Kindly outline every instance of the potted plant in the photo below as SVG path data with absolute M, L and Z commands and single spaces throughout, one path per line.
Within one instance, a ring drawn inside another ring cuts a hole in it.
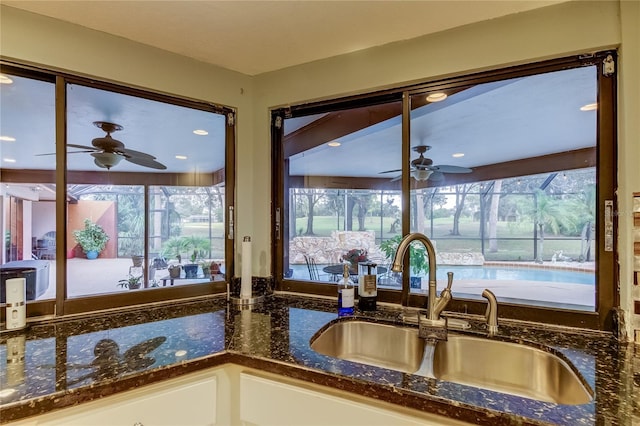
M 84 229 L 77 230 L 73 231 L 74 238 L 81 247 L 83 251 L 86 255 L 87 259 L 95 259 L 104 248 L 109 240 L 109 237 L 102 227 L 88 219 L 84 219 Z
M 421 279 L 419 275 L 422 273 L 427 274 L 429 271 L 429 265 L 425 247 L 419 243 L 412 243 L 409 248 L 409 261 L 412 275 L 410 278 L 412 288 L 420 288 Z M 380 248 L 385 254 L 387 258 L 391 260 L 393 258 L 402 239 L 401 234 L 384 241 L 380 244 Z
M 364 262 L 368 260 L 367 256 L 368 256 L 367 250 L 363 249 L 352 249 L 342 256 L 342 260 L 350 263 L 350 269 L 353 271 L 358 271 L 358 262 Z
M 180 278 L 180 275 L 182 270 L 182 266 L 179 264 L 174 264 L 172 265 L 168 265 L 168 270 L 170 278 Z
M 139 289 L 141 285 L 142 275 L 141 276 L 137 276 L 129 275 L 128 279 L 123 279 L 119 280 L 118 285 L 120 286 L 129 288 L 131 290 L 135 289 Z
M 179 237 L 173 237 L 162 244 L 161 255 L 163 257 L 169 257 L 178 259 L 178 263 L 181 263 L 182 257 L 188 254 L 192 257 L 194 250 L 196 253 L 204 252 L 209 250 L 209 241 L 205 238 L 197 236 L 181 236 Z
M 197 276 L 198 266 L 197 262 L 198 258 L 198 252 L 197 250 L 193 250 L 192 254 L 190 256 L 190 262 L 192 263 L 186 264 L 183 267 L 183 268 L 185 272 L 185 278 L 196 278 Z
M 205 278 L 209 278 L 211 275 L 211 264 L 209 261 L 205 260 L 204 260 L 202 261 L 201 261 L 200 265 L 202 269 L 203 275 Z

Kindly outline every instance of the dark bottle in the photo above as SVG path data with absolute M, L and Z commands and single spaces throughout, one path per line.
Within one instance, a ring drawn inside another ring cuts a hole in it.
M 370 262 L 363 262 L 359 264 L 359 278 L 358 293 L 359 297 L 358 304 L 359 309 L 363 311 L 374 311 L 377 307 L 377 278 L 376 274 L 377 270 L 377 264 Z

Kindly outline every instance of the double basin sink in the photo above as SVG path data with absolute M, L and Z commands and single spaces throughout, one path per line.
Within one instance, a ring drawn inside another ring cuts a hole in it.
M 592 391 L 570 364 L 561 357 L 542 349 L 524 344 L 449 332 L 447 341 L 428 342 L 418 337 L 417 328 L 353 319 L 330 323 L 314 335 L 310 344 L 312 349 L 324 355 L 402 372 L 421 375 L 437 379 L 552 403 L 573 405 L 589 403 L 593 398 Z

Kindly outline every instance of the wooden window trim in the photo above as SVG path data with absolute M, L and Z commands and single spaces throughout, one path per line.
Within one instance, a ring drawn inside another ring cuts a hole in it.
M 610 199 L 615 201 L 616 177 L 616 76 L 602 77 L 602 60 L 608 55 L 616 56 L 615 50 L 595 53 L 568 57 L 425 82 L 384 91 L 272 110 L 272 166 L 275 173 L 272 191 L 274 210 L 271 218 L 277 217 L 280 222 L 272 227 L 273 254 L 272 265 L 277 290 L 332 296 L 336 294 L 336 286 L 332 284 L 319 284 L 283 278 L 285 247 L 289 237 L 286 216 L 287 201 L 284 194 L 284 183 L 287 178 L 291 186 L 358 189 L 404 189 L 407 194 L 409 190 L 409 178 L 405 177 L 391 185 L 372 178 L 328 177 L 286 177 L 287 154 L 293 152 L 284 141 L 304 138 L 301 130 L 284 138 L 282 129 L 273 125 L 279 119 L 324 113 L 330 115 L 339 111 L 344 121 L 345 109 L 364 107 L 378 111 L 387 111 L 382 104 L 395 102 L 402 95 L 405 100 L 403 110 L 406 117 L 410 110 L 418 106 L 409 102 L 413 95 L 436 90 L 457 90 L 482 83 L 523 76 L 539 74 L 595 64 L 598 72 L 598 90 L 597 147 L 565 155 L 558 154 L 539 159 L 541 164 L 557 169 L 557 163 L 568 169 L 598 165 L 597 209 L 599 213 L 596 237 L 598 253 L 596 299 L 595 312 L 583 312 L 524 305 L 501 304 L 501 316 L 514 319 L 601 330 L 613 330 L 615 326 L 614 308 L 619 306 L 618 275 L 616 268 L 616 248 L 611 252 L 604 252 L 604 236 L 600 230 L 604 229 L 603 202 Z M 494 179 L 508 175 L 510 170 L 518 169 L 521 175 L 532 174 L 531 166 L 522 167 L 529 159 L 497 165 L 478 167 L 469 175 L 458 175 L 456 183 Z M 472 300 L 453 300 L 448 308 L 454 311 L 483 314 L 487 304 Z M 379 300 L 399 304 L 399 291 L 379 289 Z M 403 128 L 403 163 L 409 162 L 409 135 L 405 133 L 406 124 Z M 408 196 L 403 198 L 403 234 L 408 233 Z M 410 301 L 411 306 L 424 306 L 424 296 L 411 294 Z M 324 142 L 320 137 L 305 143 L 305 149 Z M 347 125 L 342 131 L 354 131 L 359 129 Z M 617 223 L 614 216 L 614 235 L 617 235 Z M 534 168 L 541 173 L 544 168 Z

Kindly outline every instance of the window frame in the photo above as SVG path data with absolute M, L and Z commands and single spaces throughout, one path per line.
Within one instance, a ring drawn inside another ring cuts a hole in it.
M 347 97 L 272 109 L 271 132 L 273 181 L 272 194 L 273 203 L 271 240 L 273 248 L 272 269 L 274 271 L 276 290 L 335 296 L 336 284 L 323 284 L 283 278 L 285 247 L 289 240 L 287 213 L 288 200 L 284 192 L 287 174 L 285 156 L 283 119 L 292 118 L 402 100 L 402 164 L 404 169 L 401 182 L 402 200 L 402 235 L 409 234 L 410 181 L 406 168 L 411 160 L 409 126 L 412 96 L 426 92 L 450 91 L 489 82 L 586 66 L 596 66 L 598 78 L 597 82 L 598 94 L 596 160 L 597 168 L 596 223 L 597 261 L 596 265 L 595 312 L 585 312 L 527 305 L 500 303 L 500 317 L 504 318 L 608 331 L 615 328 L 615 308 L 620 305 L 619 294 L 616 239 L 617 233 L 617 218 L 613 215 L 614 246 L 612 251 L 605 251 L 604 220 L 604 200 L 613 200 L 614 209 L 617 204 L 615 194 L 617 186 L 616 175 L 617 166 L 616 99 L 617 75 L 603 76 L 603 62 L 610 54 L 616 62 L 616 51 L 609 50 L 600 52 L 553 59 L 544 61 L 439 79 L 429 79 L 415 84 Z M 453 299 L 446 310 L 458 313 L 483 315 L 486 308 L 486 303 L 468 299 Z M 400 290 L 378 289 L 378 301 L 400 304 Z M 426 295 L 410 294 L 409 306 L 425 306 Z M 352 178 L 349 187 L 362 188 L 360 178 Z M 403 280 L 409 280 L 408 274 L 403 274 Z
M 67 73 L 2 59 L 0 63 L 0 72 L 18 76 L 51 82 L 55 83 L 55 114 L 56 170 L 31 173 L 22 179 L 16 172 L 3 173 L 3 182 L 24 183 L 44 178 L 56 185 L 56 299 L 27 302 L 27 317 L 60 316 L 160 302 L 204 296 L 226 291 L 226 283 L 221 281 L 163 288 L 155 288 L 151 291 L 113 293 L 109 294 L 68 299 L 66 292 L 66 280 L 67 224 L 66 203 L 58 200 L 66 200 L 68 176 L 87 176 L 82 183 L 103 184 L 131 184 L 126 173 L 110 172 L 108 180 L 97 173 L 66 171 L 67 119 L 67 104 L 66 93 L 68 84 L 75 84 L 223 115 L 225 119 L 225 219 L 224 240 L 226 277 L 234 275 L 234 242 L 232 228 L 235 199 L 235 173 L 236 109 L 228 106 L 110 82 L 94 78 Z M 148 187 L 164 183 L 182 186 L 203 186 L 202 179 L 186 173 L 152 174 L 136 173 L 145 189 L 145 225 L 148 219 Z M 144 226 L 144 251 L 148 252 L 148 226 Z M 5 312 L 1 309 L 0 320 L 4 321 Z

